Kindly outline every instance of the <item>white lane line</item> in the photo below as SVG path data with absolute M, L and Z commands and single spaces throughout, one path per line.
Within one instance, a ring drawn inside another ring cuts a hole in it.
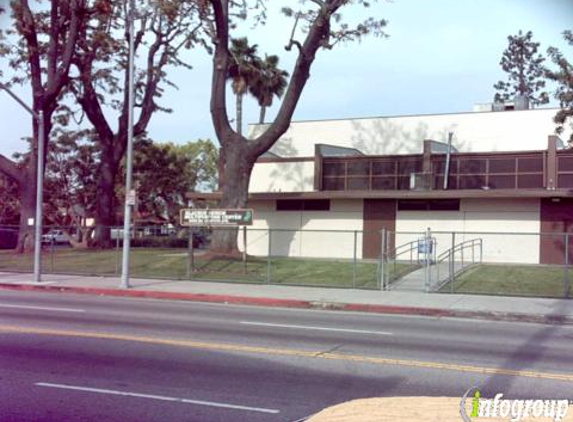
M 36 310 L 49 311 L 62 312 L 66 312 L 85 313 L 86 311 L 82 309 L 66 308 L 49 307 L 33 306 L 22 305 L 4 304 L 0 303 L 0 308 L 10 308 L 19 309 Z
M 183 403 L 222 408 L 273 414 L 280 413 L 280 410 L 244 406 L 225 403 L 195 400 L 174 397 L 154 395 L 144 394 L 122 391 L 102 389 L 93 388 L 69 385 L 38 382 L 35 386 L 71 390 L 121 396 L 125 396 L 150 399 Z
M 393 333 L 388 332 L 365 330 L 334 328 L 324 327 L 308 326 L 294 325 L 280 324 L 259 322 L 241 321 L 240 323 L 245 325 L 260 326 L 279 328 L 297 329 L 308 330 L 314 330 L 336 332 L 356 333 L 361 334 L 389 335 L 393 335 Z

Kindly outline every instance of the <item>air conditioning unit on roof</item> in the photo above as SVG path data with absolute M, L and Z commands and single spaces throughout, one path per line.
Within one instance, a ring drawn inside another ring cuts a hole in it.
M 431 190 L 431 179 L 432 173 L 410 173 L 410 190 Z

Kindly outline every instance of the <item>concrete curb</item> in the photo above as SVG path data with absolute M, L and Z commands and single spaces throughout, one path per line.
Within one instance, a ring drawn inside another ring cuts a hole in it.
M 317 309 L 384 314 L 447 317 L 501 321 L 515 321 L 548 324 L 573 325 L 573 318 L 561 315 L 551 315 L 510 313 L 490 311 L 477 311 L 431 308 L 387 305 L 340 303 L 273 298 L 207 294 L 140 290 L 126 290 L 103 288 L 43 285 L 45 286 L 0 283 L 0 289 L 20 291 L 65 292 L 69 293 L 121 297 L 128 297 L 175 300 L 212 303 L 240 304 L 258 306 L 309 309 Z

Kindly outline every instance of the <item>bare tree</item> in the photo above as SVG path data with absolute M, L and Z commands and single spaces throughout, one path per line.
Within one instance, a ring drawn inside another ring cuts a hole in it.
M 264 10 L 264 2 L 260 0 L 208 0 L 208 7 L 203 8 L 203 18 L 214 48 L 211 100 L 210 106 L 213 124 L 221 147 L 220 152 L 221 161 L 224 165 L 224 178 L 220 184 L 222 196 L 220 206 L 231 208 L 242 208 L 247 205 L 249 181 L 254 164 L 258 157 L 271 148 L 288 128 L 294 112 L 304 88 L 310 76 L 310 70 L 319 50 L 332 48 L 338 43 L 356 41 L 368 35 L 384 36 L 386 21 L 372 17 L 354 26 L 344 21 L 341 11 L 356 6 L 368 7 L 370 2 L 363 0 L 309 0 L 300 2 L 302 9 L 283 8 L 283 14 L 294 19 L 294 26 L 287 49 L 295 48 L 298 54 L 291 78 L 278 113 L 263 133 L 252 139 L 248 139 L 233 129 L 229 121 L 226 100 L 226 84 L 229 66 L 232 63 L 229 46 L 234 17 L 244 17 L 248 11 L 253 9 Z M 224 230 L 216 233 L 213 239 L 212 252 L 218 254 L 237 254 L 237 232 Z M 297 24 L 302 26 L 302 40 L 297 37 Z
M 124 30 L 128 18 L 127 1 L 115 2 L 101 0 L 102 12 L 97 19 L 82 28 L 79 53 L 73 61 L 79 72 L 79 78 L 73 89 L 77 99 L 96 132 L 101 161 L 97 186 L 96 226 L 94 242 L 98 247 L 111 247 L 110 228 L 116 221 L 115 184 L 127 144 L 128 122 L 128 73 L 127 62 L 129 35 Z M 183 0 L 165 0 L 159 1 L 145 0 L 143 7 L 140 2 L 136 19 L 134 54 L 141 56 L 145 67 L 136 73 L 136 107 L 140 113 L 134 124 L 133 132 L 135 137 L 144 135 L 153 114 L 158 111 L 172 111 L 158 104 L 156 100 L 162 96 L 164 85 L 173 85 L 166 79 L 166 68 L 170 66 L 189 66 L 179 58 L 181 49 L 189 48 L 195 44 L 200 27 L 196 3 Z M 111 107 L 118 119 L 115 127 L 106 111 Z
M 10 60 L 9 65 L 18 72 L 7 84 L 22 83 L 29 83 L 32 90 L 32 109 L 36 114 L 43 113 L 45 124 L 45 139 L 48 140 L 53 125 L 52 117 L 69 82 L 70 67 L 75 54 L 80 27 L 89 14 L 85 0 L 51 0 L 49 10 L 43 10 L 40 5 L 32 10 L 27 0 L 14 0 L 9 3 L 14 27 L 2 33 L 0 49 Z M 20 193 L 20 212 L 19 237 L 17 251 L 21 252 L 33 249 L 33 227 L 28 225 L 28 220 L 34 217 L 36 206 L 36 185 L 38 160 L 46 161 L 46 152 L 42 157 L 38 157 L 38 122 L 33 118 L 33 137 L 30 151 L 24 164 L 19 166 L 12 160 L 0 154 L 0 171 L 18 184 Z

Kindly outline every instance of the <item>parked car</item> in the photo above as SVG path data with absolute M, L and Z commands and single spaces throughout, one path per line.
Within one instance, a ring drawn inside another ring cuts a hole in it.
M 69 239 L 68 235 L 65 234 L 63 230 L 57 230 L 53 229 L 48 232 L 48 233 L 43 235 L 42 238 L 42 243 L 51 244 L 69 244 Z

